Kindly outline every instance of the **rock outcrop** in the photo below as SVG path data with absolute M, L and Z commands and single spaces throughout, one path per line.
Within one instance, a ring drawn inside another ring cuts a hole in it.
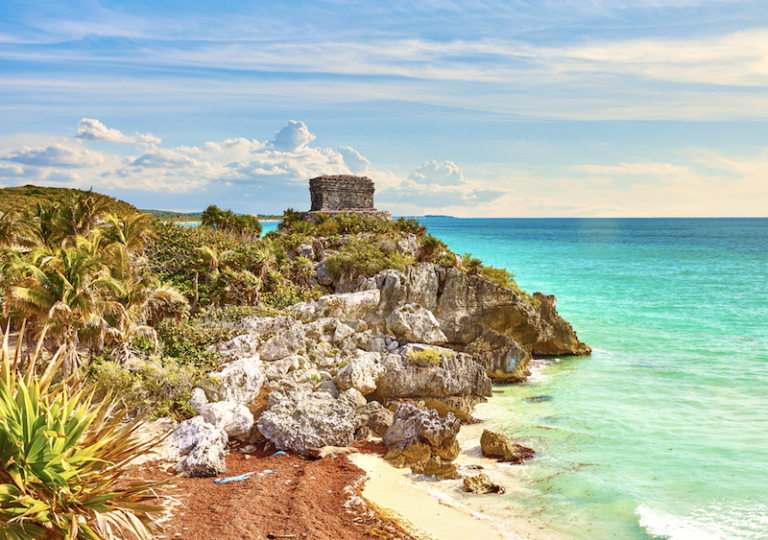
M 482 473 L 478 475 L 464 478 L 463 487 L 463 491 L 465 492 L 477 494 L 485 494 L 492 493 L 503 494 L 505 491 L 503 487 L 491 481 L 488 475 Z
M 533 352 L 540 355 L 551 356 L 571 354 L 580 355 L 591 355 L 591 348 L 579 341 L 576 334 L 571 325 L 559 316 L 556 309 L 557 300 L 554 295 L 546 295 L 536 292 L 533 297 L 541 303 L 539 309 L 542 320 L 550 325 L 552 329 L 551 335 L 546 339 L 540 339 L 534 344 Z
M 481 437 L 481 447 L 483 456 L 497 458 L 499 461 L 510 462 L 514 464 L 520 464 L 525 460 L 534 457 L 535 452 L 531 449 L 513 442 L 506 436 L 488 430 L 484 430 Z
M 226 471 L 225 450 L 228 440 L 227 434 L 222 430 L 205 421 L 200 415 L 180 424 L 165 441 L 165 447 L 166 455 L 177 462 L 177 472 L 189 477 L 209 477 L 216 476 Z
M 325 446 L 349 446 L 354 442 L 355 420 L 355 411 L 349 403 L 341 399 L 336 399 L 324 392 L 310 392 L 300 389 L 290 391 L 278 390 L 270 394 L 267 410 L 263 413 L 257 423 L 259 431 L 280 449 L 293 451 L 306 456 L 309 448 L 321 448 Z
M 460 448 L 456 438 L 460 427 L 459 421 L 451 414 L 442 419 L 435 410 L 419 409 L 409 404 L 400 404 L 395 412 L 393 422 L 384 435 L 383 442 L 389 448 L 385 458 L 398 468 L 409 466 L 414 473 L 435 476 L 439 478 L 456 478 L 460 477 L 452 461 L 459 455 Z

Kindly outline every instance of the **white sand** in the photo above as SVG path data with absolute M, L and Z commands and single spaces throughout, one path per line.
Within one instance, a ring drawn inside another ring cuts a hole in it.
M 349 456 L 355 464 L 367 472 L 368 478 L 363 491 L 364 497 L 378 506 L 392 510 L 404 518 L 421 534 L 440 540 L 504 540 L 513 539 L 542 540 L 568 540 L 567 538 L 522 517 L 511 515 L 489 517 L 468 507 L 437 486 L 444 483 L 433 483 L 434 489 L 430 489 L 430 484 L 425 482 L 418 484 L 408 477 L 409 469 L 396 469 L 379 456 L 367 454 L 358 454 Z M 471 497 L 494 497 L 493 495 Z

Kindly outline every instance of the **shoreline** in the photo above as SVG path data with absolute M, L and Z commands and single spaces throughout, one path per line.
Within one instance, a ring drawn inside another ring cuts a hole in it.
M 469 538 L 481 538 L 485 540 L 510 540 L 514 539 L 539 540 L 573 540 L 573 538 L 558 532 L 531 518 L 515 511 L 504 496 L 495 494 L 479 495 L 465 494 L 460 490 L 464 480 L 431 480 L 419 475 L 411 475 L 409 468 L 397 469 L 384 460 L 382 456 L 371 454 L 354 454 L 349 456 L 350 461 L 365 471 L 367 478 L 362 490 L 363 497 L 378 507 L 384 508 L 396 513 L 418 534 L 434 540 L 465 540 Z M 520 466 L 501 464 L 494 459 L 482 457 L 479 448 L 480 434 L 492 419 L 483 413 L 483 403 L 476 410 L 476 416 L 484 421 L 479 424 L 462 426 L 459 437 L 462 450 L 455 462 L 461 472 L 471 477 L 478 466 L 496 482 L 505 487 L 507 495 L 523 494 L 530 489 L 505 472 L 508 468 Z

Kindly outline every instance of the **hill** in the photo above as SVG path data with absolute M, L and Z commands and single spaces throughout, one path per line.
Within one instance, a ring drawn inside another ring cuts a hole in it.
M 13 208 L 23 209 L 28 208 L 33 209 L 38 204 L 49 204 L 55 202 L 61 203 L 70 197 L 88 194 L 89 192 L 82 190 L 66 188 L 45 187 L 30 185 L 0 189 L 0 210 L 4 211 Z M 136 213 L 138 209 L 128 203 L 106 195 L 93 193 L 96 197 L 106 198 L 109 202 L 107 211 L 120 216 Z

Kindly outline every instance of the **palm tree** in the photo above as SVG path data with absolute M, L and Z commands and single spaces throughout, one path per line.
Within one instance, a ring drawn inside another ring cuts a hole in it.
M 107 324 L 104 315 L 118 314 L 123 310 L 121 306 L 109 298 L 109 291 L 115 289 L 116 282 L 103 272 L 103 260 L 80 250 L 62 248 L 55 254 L 37 258 L 37 265 L 29 263 L 26 267 L 27 275 L 18 286 L 10 287 L 6 301 L 18 311 L 22 317 L 35 323 L 38 331 L 48 326 L 48 335 L 56 348 L 63 347 L 66 358 L 64 365 L 66 373 L 72 373 L 80 364 L 78 348 L 82 337 L 89 337 L 98 341 L 103 339 Z
M 109 249 L 109 264 L 110 276 L 117 285 L 111 289 L 115 301 L 123 308 L 118 312 L 106 317 L 109 327 L 106 332 L 108 337 L 115 345 L 111 354 L 116 361 L 123 362 L 132 356 L 133 352 L 131 347 L 138 338 L 151 339 L 155 351 L 157 347 L 157 335 L 154 326 L 165 318 L 172 317 L 178 322 L 189 315 L 189 303 L 177 288 L 165 284 L 159 285 L 156 279 L 149 275 L 140 275 L 131 264 L 126 246 L 122 244 L 113 244 Z
M 221 216 L 221 210 L 215 205 L 209 205 L 201 215 L 201 224 L 204 226 L 214 227 L 218 226 Z
M 78 236 L 84 236 L 90 231 L 94 229 L 100 216 L 105 213 L 109 205 L 109 201 L 106 197 L 92 194 L 89 190 L 89 192 L 71 196 L 60 208 L 58 224 L 64 242 L 74 239 Z
M 153 218 L 147 214 L 137 213 L 126 217 L 122 220 L 113 214 L 108 214 L 104 216 L 104 220 L 110 225 L 105 231 L 105 236 L 114 242 L 120 243 L 126 247 L 129 252 L 143 253 L 146 241 L 149 238 L 155 236 L 152 226 L 152 222 Z

